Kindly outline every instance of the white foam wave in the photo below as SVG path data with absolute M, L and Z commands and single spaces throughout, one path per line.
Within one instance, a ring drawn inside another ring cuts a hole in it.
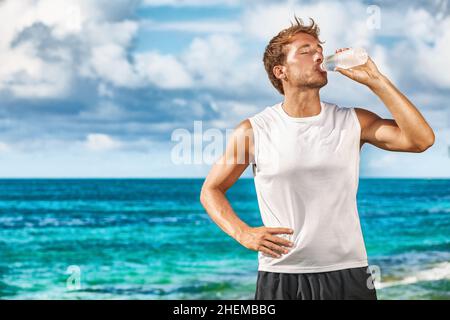
M 446 279 L 450 279 L 450 262 L 443 262 L 433 266 L 433 268 L 419 271 L 412 275 L 405 278 L 401 280 L 387 282 L 383 282 L 379 283 L 375 282 L 375 289 L 381 289 L 394 286 L 414 284 L 415 283 L 423 281 L 434 281 Z

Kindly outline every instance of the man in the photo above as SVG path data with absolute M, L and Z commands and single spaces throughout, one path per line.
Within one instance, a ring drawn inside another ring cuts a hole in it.
M 202 204 L 215 223 L 228 234 L 248 249 L 258 251 L 259 264 L 255 299 L 377 299 L 370 272 L 356 204 L 356 196 L 358 187 L 360 150 L 365 142 L 386 150 L 405 152 L 422 152 L 434 144 L 434 133 L 418 110 L 378 69 L 370 57 L 365 64 L 351 69 L 336 69 L 343 75 L 366 86 L 377 95 L 395 118 L 383 119 L 374 113 L 362 108 L 343 108 L 320 100 L 319 90 L 327 84 L 327 73 L 319 69 L 323 56 L 318 27 L 311 18 L 311 25 L 306 25 L 299 19 L 295 18 L 296 23 L 283 30 L 270 41 L 266 48 L 263 61 L 271 83 L 284 96 L 284 100 L 241 122 L 234 131 L 223 156 L 212 168 L 203 185 L 200 198 Z M 236 215 L 224 194 L 237 180 L 250 163 L 252 165 L 259 206 L 264 226 L 250 227 Z

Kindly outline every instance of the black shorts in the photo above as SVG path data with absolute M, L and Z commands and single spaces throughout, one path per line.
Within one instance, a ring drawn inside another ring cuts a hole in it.
M 315 273 L 278 273 L 262 271 L 258 271 L 255 300 L 377 300 L 376 291 L 373 285 L 373 279 L 370 272 L 367 267 L 359 267 L 334 271 Z

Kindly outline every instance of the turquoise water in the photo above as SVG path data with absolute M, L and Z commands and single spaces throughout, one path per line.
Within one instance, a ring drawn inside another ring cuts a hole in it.
M 0 180 L 0 297 L 4 299 L 253 299 L 257 269 L 257 253 L 246 249 L 224 233 L 213 223 L 198 201 L 203 179 L 50 179 Z M 381 284 L 377 292 L 380 299 L 450 299 L 450 179 L 360 179 L 358 204 L 370 265 L 379 266 L 381 273 Z M 253 226 L 261 226 L 253 179 L 241 179 L 227 194 L 233 207 L 241 218 Z M 77 271 L 68 271 L 69 266 Z

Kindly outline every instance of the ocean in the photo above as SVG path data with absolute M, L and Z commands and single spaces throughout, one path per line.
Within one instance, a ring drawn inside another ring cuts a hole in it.
M 2 179 L 0 183 L 0 298 L 5 299 L 253 299 L 257 272 L 257 252 L 246 249 L 219 229 L 209 217 L 199 202 L 199 194 L 203 179 Z M 361 178 L 359 183 L 358 208 L 370 265 L 379 269 L 380 282 L 377 287 L 378 299 L 450 299 L 450 179 L 387 179 Z M 251 226 L 262 226 L 252 178 L 239 180 L 228 192 L 227 196 L 238 215 Z

